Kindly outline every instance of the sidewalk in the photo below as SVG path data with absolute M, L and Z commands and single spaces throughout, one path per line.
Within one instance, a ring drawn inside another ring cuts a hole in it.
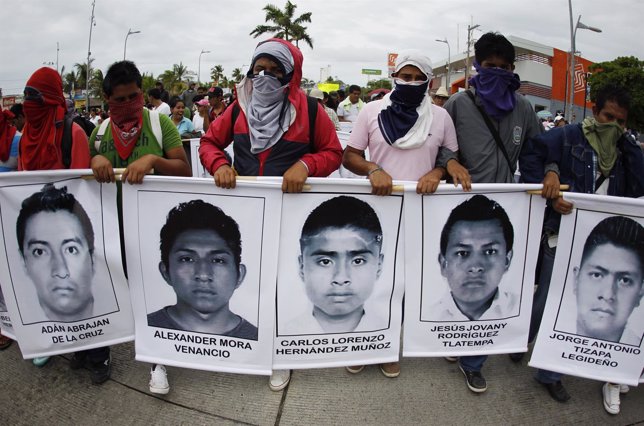
M 618 424 L 623 425 L 644 422 L 644 388 L 634 388 L 622 398 L 622 412 L 614 417 L 603 411 L 600 382 L 567 377 L 563 380 L 573 398 L 566 404 L 556 403 L 532 377 L 533 371 L 526 366 L 527 357 L 518 365 L 511 362 L 507 356 L 491 356 L 483 371 L 488 381 L 488 391 L 477 396 L 466 388 L 463 376 L 456 365 L 439 358 L 423 359 L 403 359 L 401 376 L 396 379 L 385 378 L 376 367 L 369 367 L 355 377 L 343 369 L 303 370 L 294 372 L 289 386 L 282 393 L 268 390 L 267 377 L 223 374 L 168 367 L 171 390 L 167 396 L 151 395 L 148 390 L 149 365 L 134 361 L 133 344 L 118 345 L 112 349 L 113 365 L 112 379 L 100 386 L 91 385 L 86 370 L 70 371 L 67 357 L 56 356 L 42 370 L 21 358 L 16 343 L 0 354 L 0 402 L 4 425 L 176 424 L 343 425 L 473 424 L 478 425 L 521 424 L 555 425 L 576 423 L 588 425 Z

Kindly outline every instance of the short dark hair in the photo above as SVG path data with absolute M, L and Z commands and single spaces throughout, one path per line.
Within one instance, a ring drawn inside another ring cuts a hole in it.
M 192 101 L 194 103 L 196 103 L 201 100 L 205 98 L 207 96 L 198 94 L 193 96 Z
M 499 221 L 502 229 L 506 246 L 506 252 L 512 251 L 514 233 L 512 224 L 507 214 L 501 205 L 494 201 L 483 195 L 477 194 L 455 207 L 451 212 L 441 232 L 440 246 L 441 254 L 445 255 L 450 236 L 451 230 L 456 223 L 460 221 L 474 222 L 478 221 L 495 220 Z
M 360 91 L 361 93 L 361 89 L 360 86 L 356 85 L 350 85 L 349 89 L 349 93 L 356 91 Z
M 611 101 L 615 102 L 619 106 L 627 111 L 629 111 L 631 107 L 631 95 L 626 89 L 613 83 L 608 83 L 599 89 L 595 95 L 595 104 L 598 112 L 604 108 L 606 102 Z
M 102 85 L 102 90 L 107 97 L 111 96 L 115 87 L 121 85 L 129 84 L 135 82 L 138 88 L 142 88 L 142 77 L 140 72 L 134 63 L 130 61 L 124 60 L 125 61 L 114 62 L 109 68 L 104 78 Z
M 169 211 L 166 222 L 160 230 L 160 241 L 161 261 L 169 269 L 169 253 L 174 243 L 180 234 L 189 230 L 208 230 L 213 231 L 223 239 L 231 250 L 237 267 L 239 267 L 241 260 L 242 243 L 238 224 L 233 218 L 227 215 L 218 207 L 201 200 L 193 200 L 181 203 Z
M 16 118 L 20 117 L 20 116 L 24 117 L 23 106 L 22 104 L 18 103 L 19 104 L 15 104 L 10 107 L 10 112 L 12 112 Z
M 512 65 L 515 61 L 515 50 L 513 45 L 508 40 L 508 39 L 499 33 L 488 32 L 479 38 L 479 40 L 474 45 L 476 61 L 480 64 L 486 59 L 495 55 L 500 57 Z
M 152 97 L 156 99 L 161 99 L 161 90 L 157 88 L 152 88 L 148 90 L 147 94 L 149 98 Z
M 21 208 L 16 223 L 16 231 L 19 248 L 21 255 L 24 256 L 23 247 L 27 223 L 30 218 L 35 215 L 42 212 L 49 212 L 66 211 L 75 216 L 79 222 L 88 245 L 90 254 L 93 255 L 94 251 L 94 231 L 90 220 L 85 210 L 82 206 L 75 198 L 73 194 L 67 192 L 66 186 L 57 189 L 52 183 L 47 183 L 40 191 L 31 195 L 22 202 Z
M 180 102 L 184 104 L 185 107 L 185 102 L 180 97 L 176 96 L 174 97 L 172 97 L 169 102 L 169 107 L 172 109 L 174 109 L 177 104 L 178 103 Z
M 639 259 L 641 273 L 644 275 L 644 227 L 636 221 L 630 218 L 622 216 L 613 216 L 604 219 L 597 224 L 592 230 L 588 236 L 584 244 L 580 266 L 584 263 L 588 256 L 590 256 L 596 247 L 605 244 L 611 244 L 621 248 L 633 251 Z
M 319 233 L 322 229 L 329 228 L 340 228 L 351 227 L 365 230 L 375 234 L 375 239 L 378 243 L 382 243 L 382 228 L 377 215 L 372 207 L 367 203 L 357 198 L 343 195 L 326 200 L 315 208 L 308 216 L 303 226 L 300 239 L 300 246 L 304 247 L 304 240 Z

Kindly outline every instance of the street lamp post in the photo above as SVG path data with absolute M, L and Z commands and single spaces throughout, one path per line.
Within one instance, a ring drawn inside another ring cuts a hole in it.
M 141 33 L 142 32 L 138 30 L 136 31 L 132 31 L 130 27 L 126 36 L 124 46 L 124 61 L 126 58 L 126 54 L 127 42 L 129 35 Z
M 571 42 L 570 61 L 568 91 L 569 89 L 568 98 L 565 110 L 566 110 L 566 120 L 570 123 L 572 123 L 572 119 L 574 107 L 574 92 L 575 94 L 574 85 L 575 63 L 576 46 L 575 43 L 577 29 L 587 29 L 601 34 L 602 30 L 598 28 L 586 25 L 580 22 L 581 15 L 579 15 L 576 25 L 573 26 L 572 0 L 568 0 L 569 6 L 570 26 Z
M 200 87 L 200 68 L 201 58 L 202 54 L 207 53 L 211 53 L 210 51 L 204 50 L 202 48 L 202 50 L 199 55 L 198 68 L 198 84 Z
M 58 73 L 59 71 L 59 42 L 57 42 L 57 47 L 56 64 L 56 69 Z
M 471 36 L 472 31 L 480 26 L 479 24 L 473 26 L 469 25 L 468 24 L 467 33 L 467 50 L 465 68 L 465 72 L 464 79 L 465 77 L 464 85 L 465 89 L 469 89 L 469 83 L 468 81 L 470 64 L 469 63 L 470 54 Z
M 446 38 L 442 40 L 436 39 L 437 42 L 445 43 L 447 45 L 448 51 L 447 69 L 446 84 L 446 89 L 449 94 L 450 90 L 450 82 L 451 64 L 451 60 L 450 45 Z
M 92 12 L 90 20 L 90 26 L 88 48 L 87 60 L 86 75 L 86 112 L 89 113 L 90 107 L 90 101 L 89 86 L 91 71 L 90 61 L 91 51 L 91 39 L 93 26 L 96 25 L 94 16 L 95 4 L 95 0 L 92 3 Z

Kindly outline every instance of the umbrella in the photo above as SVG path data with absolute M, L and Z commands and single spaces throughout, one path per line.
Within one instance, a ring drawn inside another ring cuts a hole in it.
M 546 110 L 542 110 L 536 113 L 539 118 L 545 119 L 554 117 L 553 116 L 553 115 L 550 111 Z
M 381 94 L 379 93 L 385 94 L 390 92 L 391 91 L 390 89 L 382 88 L 377 88 L 379 89 L 375 89 L 369 92 L 368 95 L 370 97 L 375 94 Z

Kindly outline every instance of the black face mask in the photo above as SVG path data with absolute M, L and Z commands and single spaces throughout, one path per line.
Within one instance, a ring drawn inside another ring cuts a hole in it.
M 397 81 L 395 87 L 391 94 L 390 98 L 393 103 L 400 104 L 406 107 L 417 107 L 421 104 L 427 93 L 429 81 L 428 81 L 418 85 L 414 84 L 404 84 Z

